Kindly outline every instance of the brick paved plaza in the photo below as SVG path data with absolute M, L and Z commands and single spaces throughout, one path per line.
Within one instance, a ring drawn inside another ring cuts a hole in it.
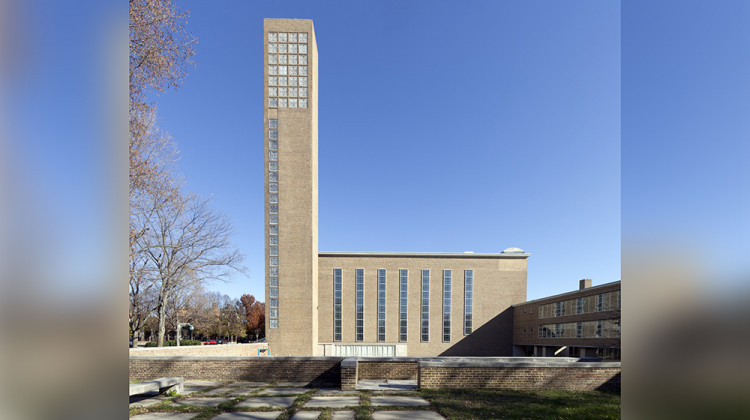
M 323 413 L 335 420 L 354 419 L 357 411 L 364 407 L 373 410 L 372 419 L 444 419 L 431 408 L 429 402 L 415 394 L 416 385 L 401 381 L 391 387 L 386 383 L 366 383 L 361 389 L 354 391 L 342 391 L 337 388 L 305 388 L 293 383 L 277 383 L 187 380 L 184 384 L 183 394 L 176 397 L 160 396 L 155 394 L 130 397 L 131 418 L 142 420 L 171 419 L 180 420 L 198 417 L 218 419 L 275 419 L 292 408 L 291 419 L 317 419 Z M 215 417 L 205 417 L 210 410 L 216 411 Z

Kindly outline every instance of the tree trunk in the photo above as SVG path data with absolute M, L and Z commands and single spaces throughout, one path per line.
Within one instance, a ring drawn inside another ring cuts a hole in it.
M 158 321 L 159 327 L 158 325 L 157 347 L 163 347 L 164 343 L 165 329 L 165 324 L 166 318 L 165 314 L 166 310 L 166 305 L 160 302 L 158 306 Z
M 137 348 L 140 335 L 140 330 L 137 330 L 133 332 L 133 338 L 131 346 L 131 348 Z

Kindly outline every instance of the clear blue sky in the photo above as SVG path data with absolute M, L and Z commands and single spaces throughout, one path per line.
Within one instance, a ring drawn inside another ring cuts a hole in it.
M 263 294 L 262 18 L 267 17 L 311 18 L 315 22 L 320 54 L 320 250 L 497 252 L 514 245 L 530 252 L 528 298 L 572 290 L 583 276 L 602 283 L 620 279 L 620 222 L 627 237 L 667 240 L 694 247 L 688 258 L 701 257 L 733 284 L 746 284 L 750 203 L 749 138 L 750 88 L 750 2 L 632 1 L 592 1 L 356 2 L 182 2 L 192 13 L 188 27 L 199 38 L 197 65 L 181 89 L 158 96 L 162 127 L 173 134 L 183 153 L 179 167 L 192 191 L 213 196 L 214 207 L 230 215 L 237 229 L 235 243 L 247 255 L 248 275 L 214 287 L 236 298 L 243 293 Z M 44 246 L 30 251 L 54 274 L 47 285 L 49 293 L 95 294 L 105 282 L 124 230 L 111 222 L 126 201 L 114 202 L 127 169 L 111 167 L 111 144 L 101 133 L 114 121 L 111 89 L 126 91 L 127 74 L 113 75 L 113 69 L 126 69 L 126 3 L 89 0 L 71 5 L 49 0 L 42 2 L 17 2 L 12 60 L 4 60 L 2 135 L 12 141 L 2 146 L 2 167 L 34 208 L 22 210 L 33 219 L 33 232 Z M 110 48 L 118 29 L 124 37 L 119 50 Z
M 227 2 L 183 1 L 182 6 L 191 10 L 189 28 L 198 39 L 196 67 L 180 89 L 155 98 L 160 108 L 161 127 L 171 133 L 182 151 L 179 169 L 185 175 L 188 189 L 212 198 L 214 207 L 230 216 L 237 230 L 235 243 L 247 257 L 248 277 L 235 276 L 229 284 L 213 284 L 213 288 L 238 298 L 243 292 L 263 296 L 263 18 L 308 18 L 314 20 L 319 52 L 319 127 L 320 249 L 330 251 L 499 252 L 512 245 L 529 251 L 528 298 L 534 298 L 575 289 L 580 278 L 592 278 L 596 284 L 620 280 L 620 11 L 618 2 L 411 2 Z

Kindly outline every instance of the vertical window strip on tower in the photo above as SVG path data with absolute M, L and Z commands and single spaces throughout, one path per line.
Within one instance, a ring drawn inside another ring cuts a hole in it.
M 451 290 L 452 274 L 451 270 L 444 270 L 443 273 L 443 342 L 450 342 L 451 328 Z
M 355 319 L 355 341 L 363 341 L 364 337 L 364 269 L 355 269 L 355 276 L 356 309 Z
M 378 341 L 381 342 L 385 341 L 385 333 L 386 327 L 385 323 L 386 297 L 386 269 L 378 269 L 378 306 L 377 310 L 378 324 Z
M 464 326 L 464 334 L 467 335 L 472 333 L 473 325 L 472 321 L 473 309 L 473 270 L 465 270 L 465 303 Z
M 338 269 L 334 269 L 334 309 L 334 341 L 342 341 L 342 269 L 336 268 Z
M 429 341 L 429 290 L 430 274 L 429 270 L 422 270 L 421 273 L 421 341 L 425 342 Z
M 268 217 L 269 223 L 269 241 L 268 245 L 269 259 L 269 294 L 271 306 L 269 313 L 269 324 L 270 328 L 278 328 L 278 301 L 279 293 L 278 268 L 279 262 L 278 251 L 278 166 L 276 161 L 278 157 L 278 119 L 268 119 L 269 156 L 269 163 L 276 163 L 276 165 L 269 165 L 268 180 L 269 190 L 268 194 L 269 198 L 269 213 Z
M 407 342 L 407 333 L 408 321 L 407 317 L 408 297 L 408 269 L 400 269 L 399 272 L 399 342 Z

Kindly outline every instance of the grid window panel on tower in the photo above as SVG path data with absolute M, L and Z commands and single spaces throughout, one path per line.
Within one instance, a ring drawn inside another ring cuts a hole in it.
M 355 274 L 355 341 L 364 341 L 364 269 L 356 269 Z

